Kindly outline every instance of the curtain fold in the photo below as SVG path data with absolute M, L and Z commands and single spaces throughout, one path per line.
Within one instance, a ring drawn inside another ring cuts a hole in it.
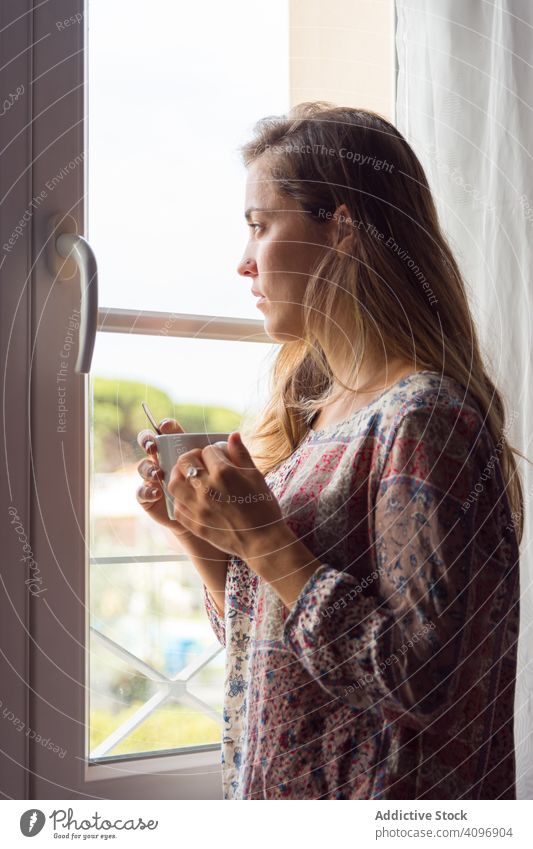
M 533 406 L 532 341 L 533 291 L 532 269 L 533 219 L 533 3 L 529 0 L 438 0 L 396 0 L 396 45 L 398 62 L 396 123 L 423 162 L 442 222 L 466 280 L 472 309 L 489 371 L 506 398 L 509 441 L 532 459 Z M 517 799 L 533 799 L 533 467 L 519 459 L 525 498 L 525 528 L 521 548 L 521 618 L 515 712 Z

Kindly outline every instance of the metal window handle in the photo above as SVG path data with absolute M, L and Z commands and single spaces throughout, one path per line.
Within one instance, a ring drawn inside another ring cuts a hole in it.
M 88 374 L 90 370 L 98 323 L 98 296 L 97 265 L 94 253 L 88 242 L 80 235 L 73 233 L 63 233 L 56 238 L 56 251 L 64 258 L 72 257 L 77 265 L 80 274 L 81 304 L 80 310 L 81 314 L 78 357 L 75 367 L 76 373 Z

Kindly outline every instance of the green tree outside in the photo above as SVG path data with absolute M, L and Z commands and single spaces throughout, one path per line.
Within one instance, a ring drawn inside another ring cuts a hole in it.
M 241 414 L 229 408 L 196 404 L 176 404 L 167 393 L 149 384 L 127 380 L 94 377 L 91 382 L 92 393 L 93 443 L 92 447 L 94 470 L 100 472 L 111 472 L 140 459 L 143 454 L 136 441 L 139 430 L 150 427 L 140 403 L 145 400 L 158 422 L 168 416 L 177 419 L 187 432 L 230 432 L 239 428 L 242 420 Z

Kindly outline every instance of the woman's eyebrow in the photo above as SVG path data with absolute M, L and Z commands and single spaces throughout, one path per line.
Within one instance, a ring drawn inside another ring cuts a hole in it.
M 275 210 L 268 208 L 252 207 L 248 207 L 250 208 L 247 208 L 244 214 L 245 219 L 249 221 L 250 215 L 254 212 L 265 212 L 270 213 L 275 211 Z

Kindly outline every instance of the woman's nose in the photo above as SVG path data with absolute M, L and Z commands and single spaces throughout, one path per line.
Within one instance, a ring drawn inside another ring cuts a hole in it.
M 240 275 L 245 276 L 257 276 L 257 267 L 254 259 L 248 258 L 243 258 L 238 265 L 237 270 Z

